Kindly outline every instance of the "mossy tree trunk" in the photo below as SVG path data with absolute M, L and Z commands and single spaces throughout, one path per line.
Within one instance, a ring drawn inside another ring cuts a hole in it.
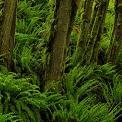
M 72 32 L 75 19 L 75 17 L 77 13 L 78 5 L 77 7 L 78 1 L 76 4 L 75 0 L 72 0 L 71 12 L 70 21 L 69 25 L 68 32 L 66 40 L 66 46 L 68 47 L 70 43 L 70 39 L 71 33 Z M 80 5 L 80 2 L 79 3 Z
M 4 4 L 4 8 L 2 22 L 0 37 L 0 43 L 1 41 L 0 50 L 0 54 L 4 56 L 2 58 L 4 59 L 3 64 L 4 65 L 10 70 L 11 70 L 12 62 L 12 57 L 11 57 L 14 46 L 14 39 L 15 33 L 16 17 L 16 12 L 17 0 L 5 0 Z
M 70 21 L 68 31 L 66 42 L 66 46 L 69 46 L 70 42 L 70 40 L 71 32 L 72 32 L 75 19 L 77 12 L 78 9 L 80 5 L 81 0 L 72 0 L 71 11 Z
M 1 36 L 2 28 L 3 16 L 4 4 L 4 0 L 1 0 L 0 8 L 1 12 L 0 17 L 0 49 L 2 44 Z
M 64 53 L 66 42 L 68 32 L 70 23 L 71 13 L 72 4 L 72 0 L 56 0 L 56 6 L 54 14 L 55 21 L 52 25 L 50 38 L 49 42 L 48 49 L 51 55 L 50 60 L 50 62 L 46 72 L 45 73 L 45 79 L 48 80 L 58 80 L 62 77 L 61 76 L 63 69 Z
M 115 22 L 113 31 L 113 35 L 112 38 L 113 36 L 113 41 L 111 43 L 110 47 L 108 51 L 109 51 L 108 54 L 108 62 L 110 62 L 114 64 L 117 64 L 118 62 L 118 58 L 120 51 L 122 48 L 122 0 L 116 0 L 115 3 Z
M 90 39 L 89 37 L 87 42 L 86 46 L 87 45 L 85 49 L 84 48 L 85 52 L 82 59 L 81 63 L 84 65 L 84 64 L 89 65 L 89 64 L 95 62 L 93 63 L 97 63 L 98 55 L 99 48 L 99 44 L 102 32 L 102 29 L 104 25 L 105 17 L 109 1 L 110 0 L 105 0 L 107 1 L 100 1 L 98 10 L 97 11 L 96 16 L 94 21 L 93 26 L 91 29 Z M 88 38 L 88 35 L 87 36 Z
M 99 21 L 99 25 L 100 25 L 98 34 L 96 38 L 95 45 L 94 45 L 92 57 L 91 62 L 97 63 L 96 64 L 100 62 L 101 58 L 98 58 L 98 56 L 100 52 L 99 49 L 100 51 L 100 45 L 101 37 L 103 33 L 104 23 L 105 25 L 105 19 L 108 7 L 109 3 L 109 0 L 106 0 L 106 2 L 103 2 L 101 6 L 104 6 L 101 14 L 101 18 L 102 18 L 100 22 Z
M 73 64 L 77 64 L 79 61 L 80 63 L 83 57 L 84 52 L 86 48 L 86 46 L 89 36 L 91 29 L 90 31 L 90 27 L 92 12 L 92 8 L 94 0 L 85 0 L 84 5 L 84 12 L 82 17 L 81 32 L 79 40 L 77 46 L 76 51 L 74 55 L 74 59 Z

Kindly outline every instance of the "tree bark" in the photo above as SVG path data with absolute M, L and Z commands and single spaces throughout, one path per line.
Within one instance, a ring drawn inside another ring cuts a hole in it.
M 92 56 L 91 62 L 93 62 L 97 64 L 98 62 L 99 64 L 99 60 L 102 60 L 98 58 L 100 46 L 101 37 L 103 33 L 103 30 L 105 22 L 105 18 L 106 16 L 109 3 L 109 0 L 105 0 L 107 1 L 103 2 L 103 5 L 104 7 L 102 11 L 101 18 L 102 18 L 100 22 L 99 23 L 100 25 L 99 30 L 95 43 Z
M 50 39 L 49 46 L 48 44 L 49 51 L 51 55 L 50 61 L 47 71 L 45 73 L 45 79 L 48 80 L 58 80 L 62 77 L 61 76 L 63 69 L 64 52 L 66 43 L 67 36 L 70 22 L 71 12 L 72 0 L 56 0 L 56 7 L 54 15 L 55 19 L 55 23 L 54 21 L 51 31 L 52 29 L 52 33 Z
M 112 34 L 113 40 L 111 41 L 109 49 L 107 53 L 108 54 L 107 57 L 108 57 L 107 61 L 114 64 L 117 64 L 118 60 L 118 56 L 120 51 L 122 48 L 122 1 L 120 0 L 116 0 L 115 3 L 115 20 L 113 32 Z
M 99 43 L 101 35 L 102 28 L 104 23 L 106 12 L 108 6 L 109 0 L 105 0 L 107 1 L 102 1 L 99 3 L 99 7 L 97 12 L 95 20 L 92 28 L 91 31 L 90 37 L 88 42 L 87 45 L 86 49 L 85 50 L 84 48 L 85 52 L 82 59 L 82 64 L 90 65 L 88 64 L 93 63 L 92 59 L 93 57 L 93 60 L 97 60 L 98 56 L 98 52 L 94 52 L 99 50 Z M 97 53 L 97 55 L 95 54 L 94 56 L 94 53 Z M 94 63 L 96 63 L 95 61 Z
M 3 16 L 3 11 L 4 5 L 4 1 L 2 0 L 2 2 L 0 6 L 1 13 L 0 18 L 0 36 L 1 34 L 2 30 L 1 32 L 2 28 Z M 0 49 L 2 44 L 1 36 L 0 37 Z
M 78 5 L 77 7 L 78 2 L 77 5 L 74 0 L 72 0 L 72 4 L 71 13 L 69 26 L 68 31 L 66 42 L 66 46 L 68 47 L 70 43 L 70 39 L 71 33 L 72 32 L 75 19 L 75 17 L 77 13 Z
M 75 19 L 79 5 L 80 5 L 80 0 L 72 0 L 71 11 L 70 21 L 68 30 L 67 39 L 66 38 L 67 43 L 66 43 L 68 47 L 68 45 L 70 40 L 71 32 L 72 32 Z
M 5 0 L 4 7 L 3 17 L 2 22 L 1 33 L 0 38 L 1 44 L 0 48 L 0 52 L 3 56 L 4 61 L 3 64 L 10 70 L 11 70 L 12 62 L 12 53 L 14 46 L 14 37 L 15 33 L 16 17 L 16 12 L 17 0 Z
M 77 46 L 74 59 L 73 64 L 78 64 L 76 63 L 81 62 L 82 58 L 83 58 L 84 52 L 86 48 L 86 46 L 89 36 L 91 29 L 90 31 L 90 27 L 92 12 L 92 8 L 94 0 L 85 0 L 84 7 L 84 12 L 82 17 L 82 21 L 83 21 L 81 25 L 81 32 L 79 40 L 77 44 Z

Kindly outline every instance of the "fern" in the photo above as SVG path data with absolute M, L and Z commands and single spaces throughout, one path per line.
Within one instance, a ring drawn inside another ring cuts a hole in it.
M 41 109 L 47 109 L 48 105 L 48 102 L 46 100 L 46 94 L 40 93 L 38 86 L 34 85 L 33 85 L 30 83 L 29 82 L 30 79 L 20 78 L 22 79 L 17 78 L 16 74 L 11 73 L 7 74 L 1 74 L 0 72 L 0 85 L 1 95 L 4 97 L 1 97 L 1 107 L 3 108 L 2 110 L 3 114 L 5 111 L 5 113 L 12 112 L 16 112 L 22 119 L 25 117 L 22 117 L 20 113 L 22 113 L 24 111 L 26 112 L 26 116 L 27 116 L 34 122 L 35 122 L 35 118 L 34 115 L 36 111 L 35 112 L 35 108 L 37 111 Z M 27 121 L 26 120 L 22 120 L 25 121 Z
M 13 113 L 5 114 L 1 114 L 0 112 L 0 122 L 8 122 L 6 121 L 15 122 L 20 122 L 22 120 L 20 119 L 15 115 Z
M 107 64 L 100 66 L 96 66 L 80 67 L 78 66 L 68 73 L 64 79 L 63 82 L 65 86 L 65 91 L 66 99 L 61 103 L 54 107 L 53 120 L 55 121 L 70 122 L 68 121 L 87 122 L 85 121 L 91 122 L 95 122 L 99 121 L 104 122 L 114 122 L 116 118 L 116 117 L 121 110 L 121 80 L 120 76 L 116 73 L 115 67 L 109 64 Z M 110 85 L 110 81 L 114 84 L 112 85 L 111 83 Z M 103 103 L 103 99 L 104 97 L 104 101 Z

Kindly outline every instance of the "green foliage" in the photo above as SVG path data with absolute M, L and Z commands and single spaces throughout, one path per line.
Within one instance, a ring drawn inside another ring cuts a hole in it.
M 18 119 L 17 116 L 12 113 L 6 114 L 1 114 L 0 112 L 0 122 L 9 122 L 7 121 L 12 122 L 17 122 L 22 120 L 20 119 Z
M 105 122 L 114 122 L 114 114 L 111 112 L 110 114 L 106 104 L 102 104 L 100 103 L 95 105 L 91 105 L 92 98 L 85 98 L 85 99 L 78 103 L 78 104 L 73 101 L 71 101 L 68 103 L 67 104 L 64 108 L 62 106 L 61 110 L 59 110 L 55 111 L 54 115 L 54 119 L 57 121 L 66 122 L 74 121 L 79 122 L 98 122 L 96 121 Z M 68 106 L 69 104 L 70 108 L 66 108 L 66 106 Z
M 76 121 L 77 122 L 98 122 L 96 121 L 105 122 L 114 122 L 118 114 L 121 109 L 121 102 L 122 90 L 121 77 L 116 72 L 115 67 L 109 64 L 104 64 L 106 65 L 98 66 L 92 65 L 88 67 L 85 66 L 83 67 L 78 66 L 68 73 L 63 80 L 64 93 L 63 97 L 60 93 L 52 92 L 45 92 L 41 93 L 37 85 L 32 85 L 31 83 L 33 79 L 29 77 L 30 78 L 19 78 L 19 75 L 13 73 L 9 73 L 5 72 L 0 74 L 0 85 L 1 97 L 0 109 L 1 113 L 7 113 L 11 112 L 15 113 L 21 119 L 18 121 L 27 122 L 31 121 L 34 122 L 40 122 L 40 120 L 47 121 L 51 120 L 55 122 L 59 121 L 64 122 Z M 43 116 L 47 117 L 44 120 Z
M 32 85 L 31 83 L 33 79 L 29 77 L 30 78 L 19 78 L 19 75 L 18 75 L 14 73 L 10 73 L 4 72 L 6 73 L 0 73 L 0 112 L 2 113 L 6 113 L 7 115 L 3 116 L 1 114 L 1 122 L 6 116 L 8 120 L 9 119 L 12 119 L 12 122 L 14 122 L 13 120 L 17 117 L 12 114 L 8 114 L 7 113 L 11 112 L 16 113 L 16 115 L 21 119 L 16 121 L 21 122 L 19 121 L 25 122 L 31 122 L 29 121 L 36 122 L 40 122 L 41 118 L 41 113 L 39 112 L 48 111 L 49 111 L 49 108 L 55 104 L 57 104 L 61 102 L 59 101 L 65 98 L 60 94 L 56 93 L 49 92 L 51 93 L 45 93 L 47 92 L 42 93 L 39 91 L 39 87 L 35 85 Z M 47 115 L 51 113 L 49 112 L 48 112 Z M 44 115 L 43 113 L 42 117 Z
M 112 42 L 112 35 L 114 24 L 115 11 L 114 10 L 114 0 L 110 0 L 109 5 L 106 16 L 104 29 L 102 30 L 104 30 L 103 33 L 101 41 L 101 45 L 100 43 L 102 49 L 107 49 L 109 47 L 110 43 L 111 40 Z
M 114 122 L 117 115 L 120 112 L 121 108 L 122 85 L 120 76 L 116 73 L 114 66 L 113 66 L 109 64 L 106 64 L 102 66 L 94 66 L 94 65 L 87 67 L 86 66 L 82 67 L 78 66 L 74 68 L 71 72 L 67 74 L 63 81 L 65 88 L 65 93 L 64 93 L 67 98 L 67 99 L 63 101 L 63 103 L 58 106 L 54 107 L 54 112 L 53 117 L 54 121 L 68 122 L 72 121 L 79 122 L 98 122 L 96 121 L 105 122 Z
M 38 112 L 40 108 L 42 109 L 47 107 L 47 102 L 45 101 L 46 97 L 46 95 L 45 94 L 41 94 L 38 89 L 39 89 L 36 85 L 32 85 L 32 84 L 28 82 L 32 79 L 28 78 L 20 78 L 22 79 L 17 78 L 16 74 L 11 73 L 7 74 L 1 74 L 0 72 L 0 82 L 1 100 L 1 112 L 3 113 L 14 112 L 18 114 L 23 120 L 24 121 L 30 121 L 25 119 L 26 118 L 27 118 L 33 121 L 38 121 L 36 122 L 40 121 L 38 120 L 37 119 L 39 115 L 36 114 L 37 110 Z M 24 112 L 25 114 L 22 113 Z
M 58 92 L 47 91 L 45 92 L 39 88 L 45 81 L 41 80 L 41 74 L 44 70 L 48 62 L 50 57 L 47 53 L 47 43 L 49 39 L 51 23 L 53 22 L 54 0 L 19 0 L 18 3 L 17 13 L 16 30 L 16 46 L 13 53 L 13 58 L 15 65 L 15 70 L 17 73 L 8 72 L 6 68 L 1 66 L 0 79 L 0 122 L 4 122 L 8 121 L 13 122 L 38 122 L 42 121 L 47 122 L 51 121 L 54 122 L 112 122 L 116 121 L 117 117 L 121 116 L 119 112 L 121 111 L 122 91 L 122 79 L 121 75 L 117 72 L 117 68 L 110 64 L 98 65 L 82 66 L 78 65 L 74 67 L 70 66 L 72 62 L 71 61 L 71 55 L 66 57 L 66 64 L 68 61 L 68 66 L 64 68 L 69 68 L 68 73 L 64 73 L 62 81 L 58 83 L 62 83 L 60 87 Z M 103 35 L 101 41 L 101 48 L 106 50 L 110 43 L 114 21 L 114 4 L 113 0 L 110 0 L 110 4 L 108 10 Z M 81 6 L 75 19 L 75 25 L 72 32 L 71 37 L 73 43 L 71 48 L 73 49 L 73 53 L 76 46 L 77 41 L 79 37 L 79 27 L 82 22 L 81 17 L 83 13 L 83 6 Z M 0 17 L 2 14 L 2 6 L 3 2 L 0 0 Z M 50 85 L 50 83 L 47 85 L 52 88 L 55 84 Z M 120 56 L 121 58 L 121 51 Z
M 33 73 L 33 71 L 38 71 L 43 70 L 46 64 L 47 59 L 48 60 L 47 56 L 46 45 L 49 37 L 50 31 L 51 22 L 50 21 L 52 18 L 53 13 L 53 9 L 48 9 L 51 8 L 53 5 L 53 1 L 51 0 L 50 1 L 46 0 L 45 1 L 41 0 L 42 1 L 34 0 L 35 1 L 27 0 L 20 0 L 18 3 L 17 12 L 16 31 L 16 48 L 15 46 L 13 57 L 15 65 L 16 63 L 16 68 L 15 68 L 17 72 L 20 72 L 21 68 L 22 69 L 21 73 L 24 69 L 25 70 L 31 73 Z

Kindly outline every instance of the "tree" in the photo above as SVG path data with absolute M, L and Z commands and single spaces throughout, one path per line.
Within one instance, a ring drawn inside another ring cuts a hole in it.
M 108 62 L 110 62 L 114 64 L 117 64 L 118 62 L 118 56 L 120 52 L 120 51 L 122 48 L 122 1 L 120 0 L 116 0 L 115 3 L 115 19 L 113 31 L 112 36 L 112 38 L 109 49 L 107 53 L 108 55 L 107 54 L 108 60 Z
M 90 28 L 89 30 L 90 26 L 92 13 L 92 8 L 94 0 L 85 0 L 84 5 L 84 10 L 82 18 L 81 32 L 80 37 L 78 41 L 76 50 L 75 55 L 75 57 L 73 63 L 77 64 L 79 61 L 80 63 L 83 57 L 84 52 L 86 48 L 87 40 L 88 42 L 88 37 L 90 33 Z
M 100 15 L 101 19 L 99 22 L 99 26 L 100 24 L 99 28 L 98 33 L 96 38 L 94 47 L 92 56 L 91 61 L 95 63 L 98 63 L 98 65 L 101 60 L 102 59 L 98 57 L 98 56 L 100 52 L 100 45 L 101 37 L 103 33 L 103 31 L 105 20 L 106 15 L 109 3 L 110 0 L 106 0 L 105 2 L 102 2 L 100 6 L 101 6 L 101 17 Z M 98 10 L 100 11 L 99 8 Z
M 56 0 L 55 7 L 54 17 L 54 21 L 51 28 L 51 32 L 48 46 L 48 50 L 50 53 L 51 54 L 50 61 L 48 68 L 45 74 L 45 79 L 50 80 L 59 80 L 61 77 L 62 71 L 63 73 L 64 53 L 66 44 L 66 40 L 70 40 L 69 39 L 72 29 L 74 18 L 76 14 L 76 8 L 74 12 L 73 8 L 74 10 L 74 7 L 77 8 L 76 3 L 78 4 L 79 0 L 77 2 L 73 0 Z
M 73 27 L 76 14 L 77 14 L 78 4 L 80 4 L 80 1 L 76 0 L 74 0 L 72 1 L 72 5 L 71 8 L 72 6 L 71 12 L 70 21 L 69 25 L 68 32 L 66 40 L 66 46 L 68 47 L 70 43 L 70 38 Z
M 14 37 L 15 33 L 16 17 L 16 12 L 17 0 L 5 0 L 4 5 L 4 9 L 3 13 L 2 24 L 0 36 L 0 40 L 1 44 L 0 48 L 0 52 L 3 57 L 4 60 L 3 63 L 10 71 L 12 64 L 12 60 L 11 58 L 13 57 L 11 57 L 14 46 Z
M 104 24 L 106 14 L 108 5 L 109 5 L 109 0 L 103 1 L 98 1 L 94 7 L 94 11 L 92 13 L 93 7 L 93 1 L 86 0 L 85 2 L 84 9 L 83 19 L 83 23 L 81 27 L 81 36 L 77 46 L 76 55 L 77 57 L 78 55 L 78 61 L 80 61 L 82 65 L 89 65 L 91 63 L 97 63 L 98 59 L 99 45 L 101 37 Z

